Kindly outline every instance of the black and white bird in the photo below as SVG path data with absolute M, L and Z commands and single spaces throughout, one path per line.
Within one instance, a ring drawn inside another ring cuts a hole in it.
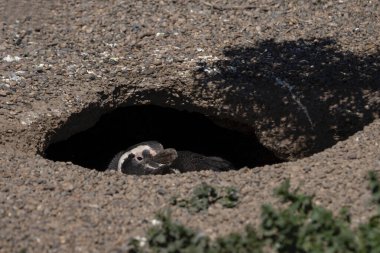
M 146 141 L 148 142 L 143 142 L 130 147 L 126 150 L 118 153 L 112 160 L 106 170 L 115 170 L 127 174 L 141 175 L 154 174 L 166 174 L 178 172 L 182 173 L 185 172 L 205 170 L 223 171 L 235 168 L 231 163 L 219 157 L 210 157 L 188 151 L 176 151 L 175 149 L 171 148 L 164 149 L 163 145 L 156 141 Z

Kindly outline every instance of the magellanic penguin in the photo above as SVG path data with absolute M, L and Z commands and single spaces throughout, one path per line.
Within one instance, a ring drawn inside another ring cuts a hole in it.
M 130 147 L 127 150 L 119 152 L 111 161 L 107 169 L 110 170 L 116 170 L 123 173 L 128 174 L 138 175 L 155 174 L 165 174 L 169 173 L 169 167 L 173 161 L 178 157 L 177 152 L 173 149 L 164 149 L 162 145 L 155 141 L 146 141 L 148 142 L 143 142 Z
M 158 141 L 148 141 L 140 143 L 128 148 L 128 149 L 117 154 L 110 163 L 107 169 L 110 170 L 115 170 L 127 174 L 141 175 L 154 174 L 166 174 L 178 172 L 182 173 L 185 172 L 205 170 L 222 171 L 234 169 L 234 166 L 229 162 L 219 157 L 209 157 L 196 153 L 188 151 L 177 151 L 171 148 L 165 149 L 163 147 Z

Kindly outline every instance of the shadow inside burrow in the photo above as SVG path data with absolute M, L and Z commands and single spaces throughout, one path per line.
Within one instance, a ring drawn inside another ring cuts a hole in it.
M 307 156 L 331 146 L 340 140 L 344 140 L 380 116 L 380 53 L 357 55 L 348 51 L 341 50 L 333 39 L 318 39 L 277 42 L 270 40 L 259 42 L 255 45 L 226 47 L 223 52 L 226 59 L 211 62 L 200 61 L 194 72 L 194 77 L 200 88 L 212 83 L 220 89 L 227 89 L 225 103 L 234 104 L 238 98 L 240 104 L 246 104 L 246 113 L 255 119 L 257 132 L 281 128 L 278 133 L 292 140 L 296 141 L 302 138 L 305 146 L 299 154 L 292 154 L 297 157 Z
M 130 106 L 118 108 L 111 112 L 102 115 L 96 124 L 92 127 L 79 133 L 73 134 L 69 138 L 51 144 L 46 148 L 44 156 L 48 159 L 56 161 L 70 161 L 75 164 L 88 168 L 104 171 L 116 153 L 141 142 L 155 140 L 163 144 L 164 148 L 174 148 L 178 150 L 187 150 L 209 156 L 219 156 L 231 162 L 237 169 L 246 166 L 252 167 L 283 162 L 271 152 L 262 146 L 257 140 L 254 135 L 231 129 L 221 127 L 201 113 L 183 111 L 151 105 L 142 105 L 138 106 Z

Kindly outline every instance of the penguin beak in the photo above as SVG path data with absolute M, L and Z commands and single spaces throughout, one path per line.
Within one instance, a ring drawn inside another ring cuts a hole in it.
M 159 164 L 161 164 L 170 165 L 176 158 L 177 160 L 178 155 L 175 149 L 169 148 L 167 149 L 165 149 L 156 154 L 152 159 L 155 162 Z
M 169 169 L 174 160 L 177 159 L 178 155 L 176 151 L 176 150 L 169 148 L 170 149 L 166 149 L 159 152 L 148 161 L 145 165 L 148 173 L 146 174 L 165 174 L 169 173 Z

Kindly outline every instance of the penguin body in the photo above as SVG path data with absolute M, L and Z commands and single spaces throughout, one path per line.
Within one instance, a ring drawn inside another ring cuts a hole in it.
M 177 171 L 181 173 L 193 171 L 208 170 L 219 171 L 223 171 L 234 168 L 231 163 L 219 157 L 209 157 L 189 151 L 177 151 L 171 148 L 165 149 L 163 147 L 159 142 L 153 141 L 146 141 L 148 142 L 143 142 L 130 147 L 127 150 L 119 152 L 111 161 L 107 169 L 108 170 L 115 170 L 127 174 L 141 175 L 154 174 L 166 174 L 173 173 Z
M 218 171 L 226 171 L 235 167 L 229 162 L 219 157 L 210 157 L 189 151 L 177 151 L 178 158 L 172 162 L 171 167 L 181 172 L 181 173 L 193 171 L 209 170 Z

